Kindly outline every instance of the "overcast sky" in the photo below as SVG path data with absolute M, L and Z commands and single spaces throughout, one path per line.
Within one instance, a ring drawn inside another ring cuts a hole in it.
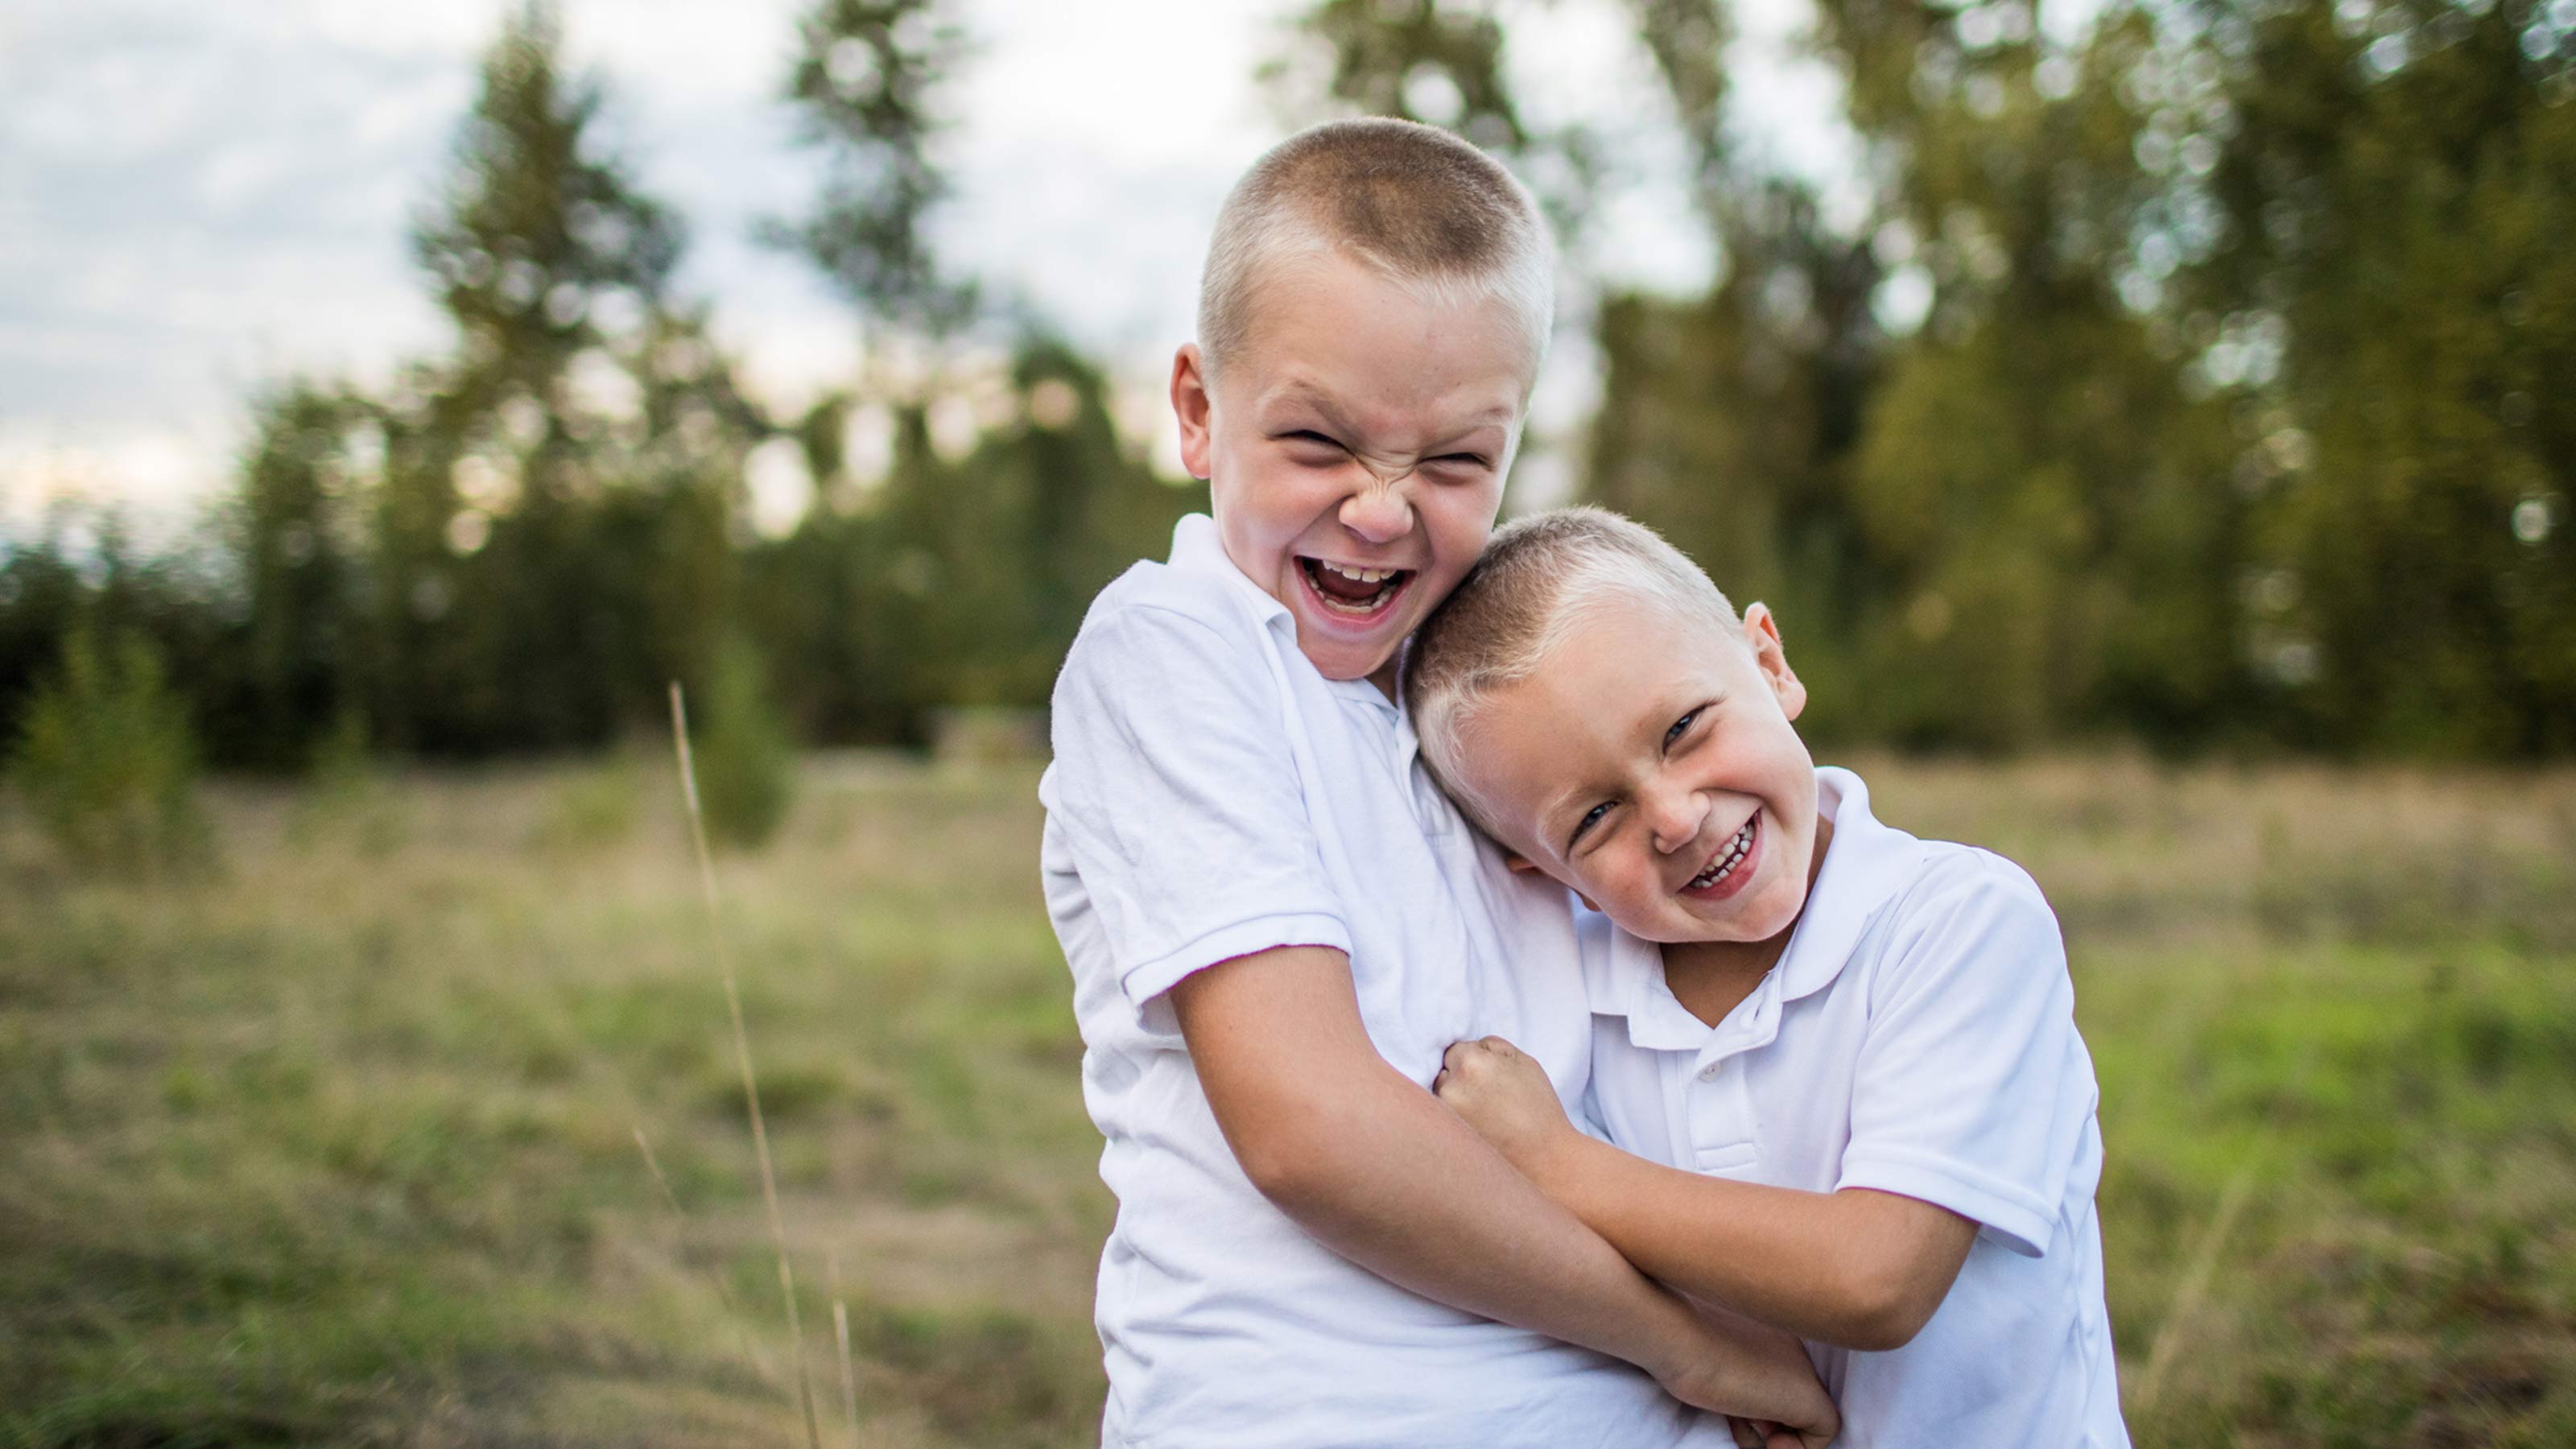
M 222 483 L 242 437 L 246 397 L 263 383 L 298 371 L 380 380 L 398 360 L 442 350 L 449 337 L 407 255 L 406 222 L 437 177 L 506 0 L 0 0 L 0 525 L 24 522 L 59 492 L 113 497 L 169 519 Z M 964 7 L 979 52 L 947 95 L 944 153 L 959 192 L 937 228 L 942 254 L 1001 294 L 1020 296 L 1110 363 L 1131 391 L 1155 389 L 1172 346 L 1187 337 L 1206 225 L 1232 176 L 1283 130 L 1250 79 L 1294 0 L 974 0 Z M 759 392 L 788 407 L 851 370 L 857 328 L 802 263 L 752 242 L 755 222 L 808 204 L 814 175 L 776 98 L 802 0 L 568 0 L 569 56 L 607 81 L 613 138 L 691 227 L 680 291 L 712 301 L 719 331 Z M 1511 30 L 1514 79 L 1534 121 L 1578 114 L 1627 134 L 1649 174 L 1670 140 L 1651 75 L 1604 0 L 1533 1 Z M 1817 67 L 1782 60 L 1805 0 L 1740 5 L 1739 124 L 1754 141 L 1817 173 L 1847 166 L 1848 141 L 1829 123 L 1834 82 Z M 1617 200 L 1600 264 L 1621 278 L 1679 290 L 1703 285 L 1711 262 L 1676 193 L 1650 185 Z M 1587 403 L 1579 343 L 1552 370 L 1540 407 L 1564 417 Z

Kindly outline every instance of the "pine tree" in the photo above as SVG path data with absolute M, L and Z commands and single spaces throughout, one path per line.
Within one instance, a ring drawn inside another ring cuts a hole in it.
M 819 0 L 801 21 L 786 92 L 799 111 L 805 144 L 824 153 L 823 193 L 809 217 L 768 226 L 770 240 L 806 255 L 863 317 L 896 331 L 936 337 L 970 319 L 976 306 L 976 289 L 941 269 L 924 233 L 925 220 L 949 192 L 949 182 L 930 154 L 938 124 L 933 109 L 937 89 L 964 55 L 963 33 L 941 0 Z

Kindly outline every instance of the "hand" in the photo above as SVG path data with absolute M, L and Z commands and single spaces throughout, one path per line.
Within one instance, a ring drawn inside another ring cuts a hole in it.
M 1649 1370 L 1673 1397 L 1707 1411 L 1727 1414 L 1729 1429 L 1743 1449 L 1826 1449 L 1840 1432 L 1839 1413 L 1819 1382 L 1803 1345 L 1795 1338 L 1729 1314 L 1703 1315 L 1710 1344 L 1672 1369 Z
M 1525 1176 L 1545 1187 L 1547 1160 L 1578 1135 L 1571 1125 L 1543 1067 L 1501 1037 L 1491 1036 L 1452 1044 L 1444 1055 L 1444 1067 L 1433 1083 L 1435 1093 Z

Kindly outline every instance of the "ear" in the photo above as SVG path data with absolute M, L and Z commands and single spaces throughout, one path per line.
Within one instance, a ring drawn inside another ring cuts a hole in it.
M 1212 398 L 1207 386 L 1202 355 L 1196 343 L 1188 343 L 1176 350 L 1170 382 L 1170 398 L 1179 428 L 1180 451 L 1184 467 L 1191 477 L 1203 480 L 1211 477 Z
M 1516 873 L 1542 873 L 1541 867 L 1526 857 L 1506 849 L 1504 857 L 1508 869 Z M 1576 892 L 1578 899 L 1582 900 L 1587 909 L 1599 912 L 1599 907 L 1588 897 Z
M 1765 603 L 1755 602 L 1747 606 L 1743 620 L 1744 638 L 1756 664 L 1779 704 L 1785 718 L 1793 721 L 1799 717 L 1807 698 L 1805 687 L 1790 667 L 1774 616 Z

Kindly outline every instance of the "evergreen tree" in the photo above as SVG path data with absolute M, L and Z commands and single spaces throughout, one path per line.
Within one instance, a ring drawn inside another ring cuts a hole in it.
M 386 717 L 409 721 L 420 746 L 467 750 L 594 743 L 650 707 L 663 680 L 703 672 L 730 607 L 732 526 L 745 454 L 768 427 L 707 337 L 703 317 L 669 295 L 682 232 L 670 210 L 638 188 L 630 164 L 600 146 L 604 93 L 598 82 L 563 70 L 560 26 L 551 7 L 533 3 L 513 13 L 483 63 L 480 94 L 461 132 L 451 174 L 415 228 L 415 249 L 459 335 L 453 356 L 421 370 L 387 422 L 388 475 L 379 515 L 380 599 L 390 669 Z
M 973 315 L 976 289 L 941 270 L 924 234 L 924 221 L 950 189 L 929 151 L 937 126 L 931 106 L 937 89 L 964 54 L 962 32 L 941 0 L 819 0 L 800 22 L 786 94 L 798 108 L 805 142 L 824 154 L 825 180 L 815 211 L 801 221 L 772 223 L 769 238 L 808 257 L 863 316 L 897 331 L 934 336 L 949 331 Z
M 288 384 L 255 404 L 255 437 L 243 461 L 239 490 L 232 501 L 229 543 L 245 607 L 238 650 L 237 702 L 230 721 L 247 757 L 273 768 L 301 763 L 331 721 L 360 705 L 369 655 L 364 597 L 366 481 L 350 466 L 349 434 L 367 414 L 364 403 L 340 391 L 301 381 Z

